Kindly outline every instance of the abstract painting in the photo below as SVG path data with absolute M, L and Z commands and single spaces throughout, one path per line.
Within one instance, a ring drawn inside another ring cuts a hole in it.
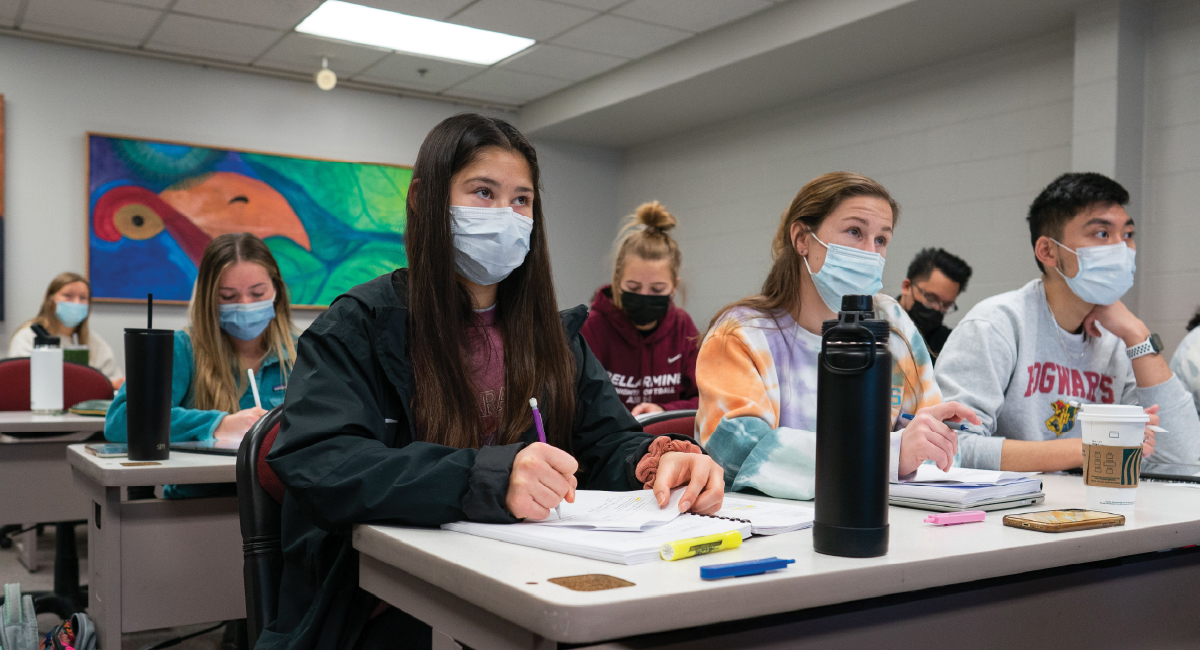
M 279 264 L 294 307 L 322 307 L 353 286 L 407 264 L 404 243 L 406 199 L 412 168 L 394 165 L 341 162 L 92 133 L 88 133 L 88 180 L 89 276 L 95 301 L 144 301 L 148 292 L 158 300 L 184 302 L 189 301 L 203 251 L 212 238 L 226 233 L 249 232 L 263 238 Z

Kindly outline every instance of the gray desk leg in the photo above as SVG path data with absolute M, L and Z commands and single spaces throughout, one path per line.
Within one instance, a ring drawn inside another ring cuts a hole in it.
M 455 650 L 463 646 L 501 650 L 556 650 L 557 642 L 539 636 L 397 568 L 360 553 L 359 587 L 433 627 L 433 650 Z
M 112 650 L 121 649 L 122 613 L 121 592 L 121 487 L 101 488 L 93 484 L 93 512 L 89 520 L 88 546 L 89 550 L 88 574 L 89 590 L 89 613 L 97 629 L 100 649 Z
M 22 525 L 23 528 L 35 527 L 21 534 L 17 543 L 20 552 L 18 558 L 29 572 L 36 572 L 38 568 L 37 555 L 37 537 L 36 524 L 27 523 Z

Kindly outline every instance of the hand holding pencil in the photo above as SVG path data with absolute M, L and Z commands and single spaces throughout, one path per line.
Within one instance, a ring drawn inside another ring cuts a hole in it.
M 578 469 L 578 463 L 570 454 L 545 442 L 545 434 L 540 415 L 536 407 L 536 400 L 531 400 L 534 416 L 534 423 L 539 435 L 539 442 L 530 445 L 516 455 L 513 463 L 505 505 L 509 512 L 515 517 L 525 519 L 545 519 L 562 501 L 573 502 L 577 485 L 575 473 Z

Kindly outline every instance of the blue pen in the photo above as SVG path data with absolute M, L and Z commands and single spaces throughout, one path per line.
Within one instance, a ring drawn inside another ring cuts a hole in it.
M 986 431 L 976 425 L 971 424 L 967 422 L 958 422 L 944 421 L 942 422 L 952 430 L 981 435 L 988 435 Z M 915 417 L 910 414 L 901 414 L 900 419 L 906 421 L 912 421 Z
M 537 406 L 537 402 L 536 398 L 531 398 L 529 402 L 531 406 L 536 430 L 538 435 L 539 441 L 544 444 L 547 444 L 547 442 L 542 419 Z M 562 520 L 560 506 L 555 506 L 555 512 L 559 519 Z

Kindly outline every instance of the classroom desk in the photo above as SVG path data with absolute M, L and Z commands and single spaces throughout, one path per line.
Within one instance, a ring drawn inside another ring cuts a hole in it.
M 582 644 L 605 642 L 603 648 L 745 648 L 926 647 L 948 643 L 960 647 L 1017 647 L 1053 643 L 1058 650 L 1080 647 L 1179 647 L 1200 641 L 1200 622 L 1193 608 L 1200 579 L 1200 551 L 1156 552 L 1200 543 L 1200 489 L 1145 483 L 1139 488 L 1137 515 L 1123 527 L 1059 534 L 1038 533 L 1002 526 L 1004 513 L 1083 506 L 1084 492 L 1080 477 L 1044 476 L 1045 505 L 992 513 L 981 523 L 940 528 L 920 522 L 928 512 L 891 507 L 890 553 L 882 558 L 854 559 L 819 555 L 812 550 L 812 530 L 748 539 L 741 548 L 708 557 L 625 566 L 539 550 L 447 531 L 366 525 L 355 528 L 354 545 L 360 552 L 360 586 L 434 627 L 435 648 L 555 648 L 559 642 Z M 773 556 L 796 559 L 790 568 L 764 575 L 708 582 L 699 579 L 699 566 Z M 579 593 L 548 582 L 548 578 L 602 573 L 634 582 L 634 587 Z
M 143 465 L 133 465 L 124 457 L 102 459 L 85 452 L 83 445 L 71 445 L 66 452 L 77 486 L 87 495 L 89 503 L 89 614 L 96 624 L 101 648 L 121 648 L 121 633 L 246 617 L 242 571 L 241 537 L 236 497 L 168 500 L 160 499 L 122 500 L 122 487 L 171 484 L 234 483 L 236 457 L 187 453 L 171 451 L 169 460 Z
M 104 417 L 72 415 L 37 415 L 27 411 L 0 411 L 0 495 L 9 495 L 0 511 L 0 526 L 17 525 L 28 527 L 37 523 L 87 519 L 85 499 L 72 482 L 70 468 L 66 461 L 66 445 L 83 441 L 104 430 Z M 36 531 L 30 531 L 19 536 L 17 542 L 20 560 L 30 572 L 38 570 L 36 551 L 37 540 Z M 40 434 L 35 438 L 28 434 Z

